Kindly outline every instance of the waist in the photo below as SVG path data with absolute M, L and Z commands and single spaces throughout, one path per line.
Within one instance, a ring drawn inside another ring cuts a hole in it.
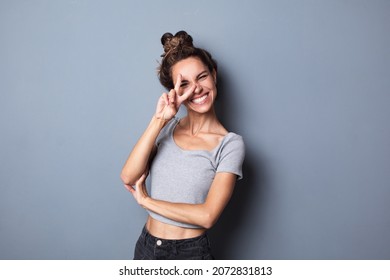
M 156 220 L 149 216 L 145 226 L 148 232 L 152 235 L 159 238 L 166 239 L 173 239 L 175 240 L 192 238 L 197 237 L 203 235 L 206 231 L 206 229 L 200 228 L 189 228 L 179 227 L 174 225 L 170 225 Z

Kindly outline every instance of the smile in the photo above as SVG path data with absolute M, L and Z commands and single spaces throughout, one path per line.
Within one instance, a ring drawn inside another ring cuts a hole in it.
M 207 98 L 209 94 L 208 92 L 207 94 L 203 95 L 203 96 L 192 99 L 191 100 L 192 103 L 199 105 L 201 105 L 205 103 Z

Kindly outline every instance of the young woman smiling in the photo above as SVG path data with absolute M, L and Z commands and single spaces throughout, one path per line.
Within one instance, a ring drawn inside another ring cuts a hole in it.
M 194 47 L 192 37 L 183 30 L 174 35 L 166 33 L 160 38 L 164 48 L 164 52 L 158 74 L 160 82 L 169 91 L 162 94 L 157 103 L 155 113 L 145 131 L 132 150 L 121 172 L 121 178 L 127 188 L 133 195 L 137 203 L 148 211 L 149 215 L 135 248 L 134 259 L 213 259 L 207 232 L 217 221 L 233 193 L 236 180 L 242 178 L 242 164 L 244 159 L 245 149 L 242 137 L 232 132 L 228 132 L 217 118 L 214 105 L 217 94 L 217 64 L 206 50 Z M 182 103 L 186 107 L 187 115 L 181 119 L 175 117 Z M 146 188 L 145 179 L 150 174 L 151 191 L 149 196 Z

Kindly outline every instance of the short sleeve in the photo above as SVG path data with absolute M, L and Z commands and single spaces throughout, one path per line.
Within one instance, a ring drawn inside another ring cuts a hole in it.
M 219 155 L 218 165 L 216 171 L 217 172 L 225 172 L 232 173 L 237 175 L 239 180 L 243 178 L 242 166 L 245 156 L 245 146 L 242 136 L 232 133 L 231 132 L 231 137 L 227 138 L 221 147 Z
M 176 125 L 178 124 L 179 120 L 177 117 L 173 117 L 165 126 L 160 132 L 156 139 L 155 144 L 158 147 L 161 141 L 163 141 L 163 139 L 171 136 Z

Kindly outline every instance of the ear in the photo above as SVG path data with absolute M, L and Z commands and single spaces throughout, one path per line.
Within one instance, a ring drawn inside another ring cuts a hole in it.
M 213 70 L 213 73 L 212 73 L 215 85 L 217 85 L 217 74 L 216 70 Z

